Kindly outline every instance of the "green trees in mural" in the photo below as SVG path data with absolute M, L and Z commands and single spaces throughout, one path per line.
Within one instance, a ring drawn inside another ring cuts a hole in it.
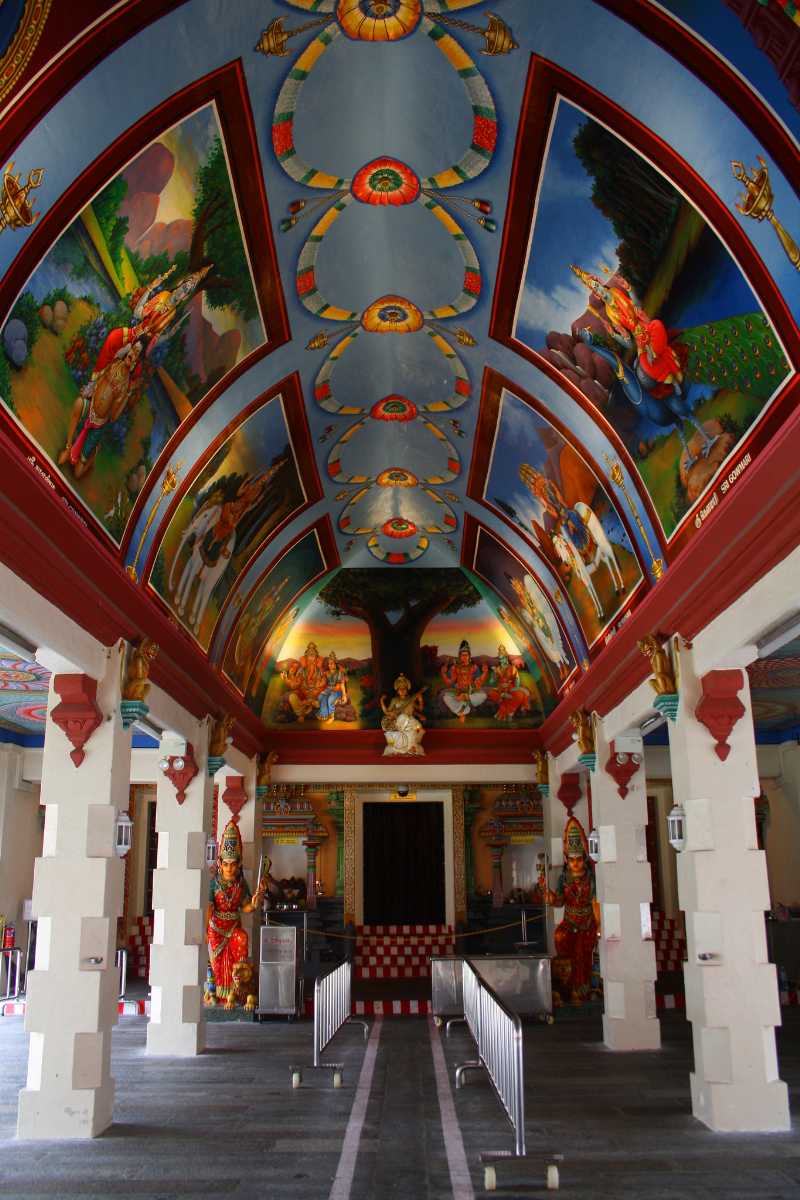
M 205 162 L 199 169 L 197 177 L 197 192 L 193 212 L 193 227 L 189 260 L 190 270 L 195 271 L 211 263 L 212 270 L 199 288 L 206 293 L 206 300 L 211 308 L 221 308 L 230 305 L 246 320 L 252 320 L 258 313 L 243 245 L 223 147 L 220 139 L 216 138 Z
M 373 673 L 377 691 L 391 694 L 393 680 L 403 670 L 417 687 L 421 683 L 424 675 L 421 640 L 427 626 L 437 615 L 456 612 L 479 605 L 481 596 L 460 569 L 423 569 L 399 572 L 388 569 L 362 570 L 342 570 L 322 590 L 320 597 L 335 614 L 360 618 L 367 624 L 371 639 Z
M 617 251 L 621 271 L 641 294 L 646 290 L 669 236 L 680 206 L 681 198 L 674 188 L 638 154 L 627 146 L 614 134 L 594 121 L 587 120 L 573 139 L 573 146 L 577 156 L 593 181 L 592 202 L 611 222 L 621 241 Z

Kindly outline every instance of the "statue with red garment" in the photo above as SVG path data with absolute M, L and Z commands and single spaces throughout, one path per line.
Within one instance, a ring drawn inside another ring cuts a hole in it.
M 564 908 L 564 917 L 555 930 L 555 946 L 557 957 L 554 967 L 554 975 L 568 992 L 571 1003 L 582 1004 L 588 1001 L 591 995 L 592 961 L 599 928 L 599 907 L 596 897 L 594 866 L 589 856 L 586 834 L 577 818 L 569 816 L 563 833 L 564 865 L 554 890 L 548 889 L 543 875 L 538 882 L 547 905 Z
M 269 881 L 268 871 L 258 882 L 257 890 L 252 894 L 242 872 L 242 843 L 239 828 L 233 820 L 224 829 L 218 859 L 218 869 L 211 881 L 207 914 L 207 936 L 210 968 L 213 975 L 215 1000 L 206 1002 L 217 1003 L 223 1000 L 227 1009 L 236 1008 L 237 996 L 235 969 L 237 964 L 248 961 L 249 945 L 248 935 L 242 927 L 240 914 L 253 912 L 260 906 Z

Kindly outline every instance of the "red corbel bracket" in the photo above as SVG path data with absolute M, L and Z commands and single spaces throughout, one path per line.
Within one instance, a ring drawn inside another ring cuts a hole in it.
M 582 794 L 580 782 L 580 775 L 577 772 L 573 773 L 567 773 L 562 776 L 560 785 L 557 794 L 558 798 L 566 808 L 568 816 L 571 816 L 574 806 L 580 801 Z
M 186 796 L 186 788 L 199 771 L 195 760 L 191 743 L 187 743 L 185 754 L 170 756 L 168 760 L 169 765 L 163 772 L 176 789 L 176 798 L 179 805 L 184 803 Z M 179 769 L 174 766 L 176 760 L 183 758 L 183 766 Z
M 619 796 L 623 799 L 629 791 L 628 784 L 641 765 L 641 756 L 631 753 L 617 753 L 613 740 L 609 746 L 610 756 L 605 766 L 605 770 L 617 783 Z
M 238 824 L 240 813 L 248 801 L 245 785 L 244 777 L 239 775 L 232 775 L 227 777 L 225 789 L 222 794 L 222 799 L 231 811 L 233 821 Z
M 736 724 L 746 712 L 745 707 L 737 697 L 744 684 L 743 673 L 740 669 L 712 670 L 700 679 L 703 695 L 695 710 L 695 716 L 710 732 L 716 743 L 714 749 L 719 759 L 725 762 L 730 752 L 727 740 Z
M 54 677 L 53 686 L 62 701 L 51 710 L 50 715 L 53 721 L 63 732 L 74 748 L 69 754 L 77 769 L 85 758 L 84 747 L 104 719 L 96 703 L 97 681 L 84 674 L 61 674 Z

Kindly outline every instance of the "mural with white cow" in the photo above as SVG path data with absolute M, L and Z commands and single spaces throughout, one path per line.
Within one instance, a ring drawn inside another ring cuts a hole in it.
M 149 583 L 185 628 L 207 649 L 222 605 L 251 556 L 274 531 L 301 508 L 306 501 L 280 395 L 262 405 L 230 433 L 190 483 L 174 511 L 160 545 Z
M 619 511 L 590 462 L 538 408 L 504 388 L 498 406 L 493 450 L 481 499 L 487 506 L 499 512 L 523 536 L 549 566 L 567 594 L 589 647 L 593 646 L 626 607 L 643 578 L 635 550 Z

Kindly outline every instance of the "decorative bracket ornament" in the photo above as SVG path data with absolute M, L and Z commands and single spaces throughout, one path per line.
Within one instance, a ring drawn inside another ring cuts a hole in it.
M 578 759 L 579 765 L 592 771 L 596 770 L 596 753 L 593 720 L 593 715 L 583 710 L 578 710 L 570 715 L 569 720 L 573 727 L 573 739 L 577 742 L 580 752 Z
M 86 757 L 84 747 L 104 719 L 96 701 L 97 681 L 84 674 L 61 674 L 53 677 L 53 686 L 62 701 L 51 710 L 50 717 L 62 731 L 73 746 L 70 757 L 77 769 Z
M 227 806 L 231 812 L 233 821 L 238 824 L 240 814 L 248 801 L 244 778 L 239 775 L 232 775 L 227 778 L 225 789 L 222 793 L 222 800 Z
M 210 734 L 209 740 L 207 764 L 207 771 L 209 778 L 213 778 L 219 769 L 224 765 L 227 746 L 232 742 L 230 732 L 235 722 L 235 718 L 231 714 L 227 714 L 215 721 Z
M 731 752 L 727 740 L 736 724 L 746 712 L 745 707 L 737 697 L 744 684 L 743 673 L 738 669 L 709 671 L 700 681 L 703 695 L 695 710 L 695 716 L 710 732 L 716 743 L 714 749 L 719 759 L 724 762 Z
M 186 788 L 198 773 L 199 769 L 195 760 L 192 744 L 187 742 L 185 752 L 181 755 L 174 755 L 167 758 L 168 765 L 164 770 L 165 775 L 176 789 L 176 798 L 179 805 L 183 804 L 186 798 Z
M 257 799 L 262 800 L 265 798 L 272 784 L 271 775 L 273 766 L 278 760 L 278 755 L 276 751 L 272 750 L 260 755 L 258 759 L 256 781 L 256 795 Z
M 679 694 L 672 662 L 669 653 L 663 646 L 657 635 L 650 634 L 638 641 L 638 648 L 650 663 L 653 674 L 649 681 L 651 686 L 656 694 L 653 705 L 656 710 L 674 722 L 676 719 L 679 702 Z
M 557 796 L 566 809 L 568 816 L 571 816 L 574 806 L 578 803 L 582 795 L 579 773 L 575 772 L 564 774 L 561 778 L 561 783 L 557 792 Z
M 542 799 L 548 798 L 550 790 L 549 783 L 549 764 L 547 752 L 541 749 L 536 749 L 533 753 L 533 757 L 535 766 L 536 784 Z
M 605 771 L 617 782 L 618 793 L 622 799 L 627 795 L 629 782 L 641 765 L 642 759 L 640 755 L 633 753 L 617 753 L 613 741 L 609 745 L 610 756 L 605 766 Z
M 137 720 L 146 716 L 149 710 L 145 700 L 150 687 L 149 674 L 151 665 L 159 650 L 158 644 L 145 636 L 137 647 L 130 647 L 120 707 L 123 728 L 127 729 Z

